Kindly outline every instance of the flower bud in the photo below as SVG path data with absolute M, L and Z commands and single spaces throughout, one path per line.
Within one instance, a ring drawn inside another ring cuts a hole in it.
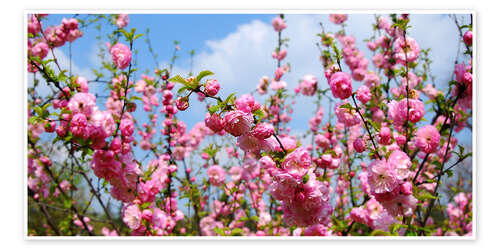
M 217 80 L 213 79 L 207 81 L 204 86 L 204 93 L 209 96 L 215 96 L 218 92 L 220 89 L 220 85 Z
M 463 36 L 464 43 L 469 46 L 471 46 L 473 41 L 473 33 L 471 31 L 467 31 Z
M 187 97 L 179 97 L 176 101 L 176 105 L 177 109 L 181 110 L 182 111 L 186 110 L 189 106 L 189 98 Z

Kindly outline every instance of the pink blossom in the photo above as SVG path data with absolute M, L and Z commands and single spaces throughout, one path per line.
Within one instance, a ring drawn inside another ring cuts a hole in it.
M 278 32 L 279 32 L 286 28 L 287 26 L 285 22 L 282 18 L 278 17 L 277 17 L 272 20 L 272 25 L 275 31 Z
M 38 21 L 36 14 L 31 14 L 28 21 L 28 33 L 35 35 L 41 31 L 41 22 Z
M 310 74 L 304 76 L 302 81 L 299 86 L 301 93 L 307 96 L 311 96 L 315 94 L 317 87 L 317 80 L 315 76 Z
M 414 39 L 410 37 L 406 37 L 406 41 L 402 38 L 404 37 L 398 37 L 394 43 L 395 48 L 394 49 L 395 52 L 394 57 L 398 62 L 399 63 L 404 65 L 406 61 L 411 62 L 412 62 L 416 61 L 419 55 L 420 51 L 419 45 L 418 44 L 415 39 Z
M 305 237 L 306 236 L 330 236 L 331 234 L 330 230 L 329 232 L 327 227 L 321 224 L 315 224 L 317 225 L 308 226 L 304 232 Z
M 421 150 L 426 153 L 431 153 L 435 151 L 440 142 L 440 135 L 438 130 L 432 125 L 425 125 L 417 130 L 415 141 L 416 146 Z
M 463 63 L 459 64 L 456 64 L 454 69 L 455 77 L 456 81 L 459 82 L 463 83 L 464 81 L 464 75 L 466 71 L 465 64 Z
M 371 99 L 372 95 L 369 88 L 367 86 L 363 85 L 361 86 L 360 86 L 356 92 L 356 96 L 358 100 L 359 100 L 364 104 L 366 104 Z
M 273 90 L 283 89 L 286 88 L 287 84 L 285 81 L 279 81 L 273 80 L 270 85 L 270 88 Z
M 254 98 L 251 94 L 245 94 L 236 99 L 235 101 L 235 105 L 237 109 L 246 113 L 250 113 L 260 108 L 260 105 Z
M 266 76 L 262 76 L 264 77 L 260 78 L 259 83 L 257 86 L 257 91 L 262 95 L 267 93 L 267 88 L 269 84 L 269 78 Z
M 311 158 L 307 150 L 302 147 L 300 147 L 296 149 L 291 153 L 286 156 L 282 164 L 283 169 L 284 169 L 290 173 L 295 176 L 299 176 L 300 178 L 306 173 L 309 168 L 311 164 Z
M 176 99 L 176 105 L 177 109 L 181 110 L 182 111 L 186 110 L 189 106 L 189 99 L 186 97 L 180 97 Z
M 354 69 L 352 73 L 352 76 L 354 80 L 359 81 L 363 81 L 367 72 L 366 69 L 364 69 L 359 67 L 355 69 Z
M 72 42 L 76 40 L 78 38 L 83 36 L 83 33 L 79 30 L 75 29 L 73 30 L 72 30 L 67 33 L 66 40 L 70 42 Z
M 287 50 L 285 49 L 283 49 L 277 52 L 275 50 L 272 54 L 272 56 L 273 58 L 278 60 L 280 61 L 284 59 L 285 58 L 287 54 Z
M 95 99 L 96 101 L 96 99 L 94 95 L 89 93 L 76 93 L 70 100 L 68 104 L 68 107 L 73 114 L 83 113 L 84 115 L 89 116 L 91 115 L 96 105 Z
M 213 165 L 207 169 L 207 174 L 209 178 L 210 184 L 214 185 L 215 186 L 219 186 L 223 184 L 225 180 L 225 172 L 223 168 L 218 165 Z
M 265 150 L 267 151 L 271 149 L 272 147 L 269 141 L 255 137 L 250 133 L 246 133 L 238 137 L 237 142 L 238 142 L 238 146 L 243 150 L 247 152 L 257 152 L 261 150 Z
M 351 211 L 349 215 L 349 216 L 353 221 L 364 224 L 367 224 L 367 215 L 368 217 L 366 210 L 361 207 L 353 207 Z
M 214 133 L 216 133 L 220 131 L 224 128 L 224 124 L 223 119 L 220 118 L 218 114 L 215 113 L 211 115 L 208 112 L 205 117 L 205 126 L 206 126 L 211 129 Z
M 366 150 L 366 146 L 364 140 L 361 138 L 356 138 L 353 143 L 353 146 L 356 151 L 356 152 L 361 153 L 365 151 Z
M 217 80 L 213 79 L 211 79 L 206 82 L 204 86 L 204 93 L 209 96 L 214 96 L 219 92 L 220 86 L 220 85 Z
M 372 71 L 368 72 L 367 72 L 364 79 L 365 85 L 370 88 L 376 87 L 380 85 L 380 76 L 376 73 Z
M 63 46 L 66 41 L 67 32 L 65 31 L 63 25 L 58 25 L 60 26 L 51 26 L 45 29 L 44 34 L 44 36 L 47 40 L 47 44 L 51 47 L 58 47 Z
M 235 110 L 227 113 L 224 117 L 224 130 L 234 136 L 240 136 L 250 131 L 253 121 L 253 116 L 244 112 L 240 110 Z
M 406 123 L 408 112 L 409 114 L 408 121 L 415 123 L 421 120 L 425 113 L 425 108 L 423 103 L 421 100 L 413 99 L 409 99 L 408 103 L 405 97 L 400 102 L 393 100 L 388 104 L 388 111 L 389 119 L 392 119 L 397 128 L 402 126 Z M 407 109 L 409 105 L 409 110 Z
M 413 214 L 413 210 L 416 208 L 417 200 L 413 195 L 398 195 L 397 197 L 393 199 L 388 201 L 382 202 L 382 204 L 389 214 L 393 216 L 410 216 Z
M 74 18 L 70 18 L 70 19 L 63 18 L 62 20 L 62 24 L 65 29 L 67 30 L 71 30 L 78 29 L 78 20 Z
M 79 91 L 80 92 L 84 93 L 88 93 L 89 87 L 88 89 L 88 84 L 87 80 L 83 77 L 80 76 L 76 78 L 75 82 Z
M 371 51 L 375 51 L 376 49 L 376 48 L 380 45 L 374 42 L 369 41 L 368 43 L 367 41 L 367 46 Z
M 318 224 L 327 224 L 333 209 L 328 203 L 329 198 L 328 195 L 328 189 L 324 183 L 316 180 L 315 175 L 311 173 L 308 181 L 304 184 L 301 183 L 299 188 L 295 190 L 292 196 L 286 198 L 283 202 L 284 220 L 288 225 L 307 226 Z
M 128 46 L 125 45 L 121 43 L 118 43 L 111 47 L 110 52 L 112 56 L 112 59 L 115 65 L 120 69 L 124 69 L 128 66 L 129 66 L 131 60 L 132 54 Z
M 250 133 L 255 137 L 259 139 L 266 139 L 273 135 L 274 133 L 274 128 L 271 124 L 262 122 L 258 124 L 257 124 Z
M 132 205 L 130 205 L 126 207 L 123 213 L 123 222 L 130 228 L 134 230 L 139 228 L 141 225 L 142 217 L 141 212 L 136 204 Z
M 413 186 L 411 182 L 407 181 L 402 184 L 401 185 L 400 189 L 401 193 L 405 195 L 409 195 L 412 194 L 413 188 Z
M 341 99 L 345 99 L 350 97 L 352 93 L 352 90 L 351 79 L 349 75 L 343 72 L 337 72 L 332 75 L 332 76 L 329 81 L 329 83 L 333 96 Z
M 118 234 L 116 230 L 114 230 L 110 231 L 110 229 L 106 227 L 102 227 L 101 232 L 104 236 L 118 236 Z
M 317 134 L 315 137 L 315 143 L 321 148 L 326 149 L 330 147 L 330 140 L 322 134 Z
M 398 183 L 395 172 L 391 166 L 384 160 L 375 160 L 368 166 L 368 182 L 370 186 L 371 191 L 376 194 L 381 194 L 385 192 L 390 192 L 395 189 Z
M 78 113 L 72 117 L 70 129 L 73 135 L 78 137 L 87 138 L 89 133 L 87 126 L 87 119 L 85 115 L 81 113 Z
M 121 29 L 127 26 L 129 22 L 129 15 L 127 14 L 118 14 L 116 18 L 116 26 Z
M 275 162 L 273 161 L 271 157 L 267 156 L 265 156 L 259 159 L 259 163 L 262 168 L 267 169 L 272 168 L 276 166 Z
M 336 24 L 340 24 L 344 23 L 347 19 L 347 14 L 330 14 L 329 17 L 330 21 Z
M 410 170 L 412 164 L 410 159 L 406 153 L 402 151 L 398 150 L 396 150 L 391 152 L 389 157 L 387 161 L 391 165 L 395 172 L 396 176 L 399 180 L 403 180 L 407 178 L 409 176 Z
M 425 87 L 421 90 L 423 91 L 425 95 L 431 99 L 435 99 L 437 97 L 438 93 L 438 92 L 434 87 L 433 85 L 429 83 L 430 84 L 425 85 Z
M 361 122 L 361 118 L 357 112 L 356 111 L 352 109 L 352 110 L 346 108 L 342 108 L 340 107 L 342 103 L 337 103 L 335 107 L 335 113 L 338 117 L 338 121 L 348 127 L 354 126 L 360 123 Z M 346 103 L 348 102 L 343 102 Z
M 473 41 L 473 35 L 472 31 L 467 31 L 463 36 L 463 40 L 466 45 L 471 46 Z
M 378 134 L 379 138 L 379 143 L 383 145 L 387 145 L 391 144 L 392 134 L 390 128 L 389 128 L 386 126 L 382 126 Z
M 123 136 L 127 137 L 132 135 L 134 131 L 134 124 L 132 120 L 128 119 L 123 119 L 120 124 L 120 129 L 122 136 Z
M 44 42 L 37 42 L 29 51 L 33 56 L 37 56 L 41 58 L 42 59 L 46 57 L 49 51 L 49 46 Z

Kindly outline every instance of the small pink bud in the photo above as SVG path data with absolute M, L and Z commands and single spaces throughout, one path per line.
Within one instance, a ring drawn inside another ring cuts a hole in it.
M 204 93 L 209 96 L 215 96 L 218 92 L 220 89 L 220 85 L 217 80 L 213 79 L 207 81 L 204 86 Z
M 186 110 L 189 106 L 189 98 L 187 97 L 179 97 L 176 101 L 176 105 L 177 109 L 181 110 L 182 111 Z
M 469 46 L 471 46 L 473 41 L 473 33 L 471 31 L 467 31 L 463 36 L 464 43 L 468 45 Z

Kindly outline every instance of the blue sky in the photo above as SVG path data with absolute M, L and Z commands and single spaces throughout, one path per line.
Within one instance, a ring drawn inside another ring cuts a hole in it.
M 243 93 L 254 90 L 259 78 L 264 75 L 272 76 L 275 68 L 275 62 L 270 55 L 276 44 L 277 38 L 269 23 L 275 15 L 233 14 L 206 14 L 202 15 L 172 14 L 139 14 L 130 16 L 130 23 L 127 28 L 136 28 L 138 33 L 144 33 L 149 26 L 152 46 L 158 55 L 161 66 L 167 66 L 172 55 L 174 39 L 180 41 L 181 50 L 173 74 L 186 74 L 189 70 L 190 60 L 189 51 L 195 48 L 194 72 L 208 69 L 214 72 L 222 86 L 221 95 L 227 95 L 233 92 Z M 323 22 L 327 31 L 336 31 L 339 27 L 329 22 L 327 15 L 303 15 L 291 14 L 285 16 L 289 26 L 282 34 L 290 39 L 286 61 L 291 63 L 292 72 L 284 75 L 284 79 L 292 90 L 303 76 L 310 73 L 317 76 L 323 89 L 327 86 L 318 59 L 319 53 L 314 44 L 319 41 L 315 34 L 321 31 L 318 22 Z M 426 15 L 418 14 L 411 16 L 411 28 L 408 33 L 419 42 L 421 48 L 431 48 L 433 56 L 433 72 L 436 77 L 436 84 L 441 87 L 448 82 L 453 69 L 452 65 L 456 54 L 458 33 L 451 18 L 446 15 Z M 73 43 L 72 50 L 73 66 L 76 72 L 92 78 L 91 68 L 99 67 L 97 56 L 98 47 L 96 39 L 97 31 L 91 27 L 84 30 L 84 36 Z M 357 46 L 365 53 L 365 57 L 370 59 L 372 52 L 368 50 L 362 41 L 372 35 L 371 25 L 374 21 L 374 16 L 365 14 L 353 14 L 348 17 L 346 32 L 357 37 Z M 139 73 L 135 75 L 137 80 L 146 68 L 150 73 L 155 66 L 144 39 L 140 40 L 134 45 L 140 52 L 137 58 Z M 298 107 L 294 115 L 302 120 L 308 121 L 309 113 L 299 111 L 311 110 L 312 100 L 299 96 L 297 101 L 304 101 L 309 105 Z M 72 15 L 50 15 L 45 25 L 59 24 L 62 18 Z M 69 49 L 66 45 L 57 50 L 67 57 Z M 187 117 L 190 128 L 200 117 Z M 204 106 L 191 102 L 193 108 L 201 112 Z M 104 25 L 103 33 L 110 32 L 112 27 Z M 307 129 L 307 123 L 301 122 L 298 127 Z M 468 21 L 466 16 L 459 16 L 459 20 Z M 86 15 L 80 14 L 80 19 Z M 357 88 L 361 83 L 355 83 Z
M 130 16 L 130 24 L 126 28 L 136 28 L 138 33 L 144 33 L 149 26 L 151 42 L 161 66 L 166 67 L 172 55 L 174 39 L 180 41 L 179 58 L 175 65 L 173 75 L 180 74 L 186 77 L 190 63 L 189 51 L 195 48 L 194 73 L 207 69 L 215 73 L 214 77 L 221 83 L 221 95 L 226 96 L 233 92 L 244 94 L 254 90 L 259 78 L 265 75 L 272 77 L 277 63 L 270 56 L 277 44 L 277 35 L 270 24 L 275 15 L 235 14 L 164 14 L 158 15 L 138 14 Z M 321 32 L 319 22 L 324 23 L 326 31 L 336 32 L 339 28 L 328 20 L 328 15 L 296 14 L 284 15 L 288 25 L 282 36 L 290 38 L 287 58 L 284 61 L 291 63 L 291 72 L 282 77 L 291 92 L 305 74 L 312 74 L 318 77 L 320 88 L 325 89 L 327 85 L 318 57 L 319 53 L 315 45 L 320 39 L 314 34 Z M 458 46 L 458 32 L 452 19 L 447 15 L 410 14 L 411 26 L 408 35 L 416 39 L 422 49 L 431 47 L 433 64 L 431 69 L 436 78 L 437 87 L 443 89 L 450 79 Z M 97 60 L 98 45 L 96 39 L 97 31 L 92 27 L 83 30 L 84 35 L 72 44 L 72 60 L 74 73 L 93 79 L 91 69 L 100 67 Z M 373 53 L 367 49 L 362 41 L 373 34 L 371 26 L 375 19 L 374 15 L 362 14 L 351 14 L 347 21 L 346 33 L 356 37 L 357 47 L 362 50 L 370 61 Z M 315 105 L 310 97 L 299 96 L 296 100 L 298 104 L 294 106 L 293 120 L 290 124 L 293 134 L 300 134 L 308 130 L 307 122 L 312 116 Z M 137 81 L 146 68 L 151 72 L 154 68 L 153 57 L 149 54 L 145 40 L 141 37 L 134 46 L 140 51 L 137 59 L 139 71 L 135 76 Z M 197 122 L 203 120 L 205 112 L 205 105 L 192 98 L 189 112 L 180 112 L 178 118 L 186 122 L 189 130 Z M 62 65 L 69 66 L 69 49 L 66 45 L 56 50 L 56 54 Z M 457 135 L 466 145 L 472 145 L 472 134 L 467 129 Z M 73 15 L 50 15 L 44 26 L 60 23 L 63 17 L 69 17 Z M 469 23 L 468 15 L 457 15 L 460 22 Z M 91 90 L 107 95 L 98 88 L 96 84 L 91 84 Z M 115 28 L 103 25 L 103 35 Z M 322 103 L 327 115 L 328 105 L 326 101 Z M 354 82 L 353 90 L 360 86 L 361 82 Z M 263 98 L 258 95 L 257 99 L 263 102 Z M 143 112 L 140 105 L 137 112 Z M 82 13 L 78 18 L 84 18 Z M 430 119 L 430 114 L 425 117 Z

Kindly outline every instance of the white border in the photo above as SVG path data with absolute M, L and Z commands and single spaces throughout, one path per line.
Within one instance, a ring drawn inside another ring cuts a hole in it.
M 274 14 L 278 13 L 291 14 L 329 14 L 333 13 L 352 14 L 386 14 L 393 13 L 400 14 L 404 13 L 413 14 L 472 14 L 473 16 L 473 82 L 473 129 L 472 133 L 473 151 L 472 159 L 473 169 L 473 216 L 472 220 L 473 226 L 473 232 L 472 236 L 322 236 L 318 237 L 308 236 L 161 236 L 157 237 L 145 236 L 28 236 L 27 201 L 27 117 L 27 86 L 28 82 L 27 71 L 27 63 L 24 64 L 24 122 L 23 120 L 24 128 L 23 132 L 24 136 L 24 181 L 23 185 L 24 193 L 24 240 L 33 241 L 70 240 L 150 240 L 154 241 L 159 240 L 222 240 L 226 241 L 239 240 L 269 240 L 273 241 L 290 240 L 328 240 L 383 240 L 402 240 L 406 241 L 421 240 L 451 240 L 468 241 L 477 239 L 477 196 L 476 160 L 477 155 L 476 146 L 477 140 L 476 135 L 477 123 L 476 118 L 477 112 L 476 107 L 477 95 L 477 55 L 476 51 L 477 43 L 477 14 L 475 10 L 409 10 L 405 11 L 399 10 L 339 10 L 311 9 L 265 10 L 254 9 L 244 10 L 239 9 L 197 10 L 182 9 L 176 10 L 119 10 L 113 9 L 89 10 L 55 9 L 57 10 L 41 9 L 25 9 L 23 14 L 24 24 L 24 31 L 27 31 L 27 15 L 32 13 L 39 14 L 47 13 L 52 14 L 71 14 L 75 13 L 80 14 L 117 14 L 121 13 L 132 14 Z M 23 53 L 25 58 L 27 58 L 27 32 L 23 32 L 24 36 Z

